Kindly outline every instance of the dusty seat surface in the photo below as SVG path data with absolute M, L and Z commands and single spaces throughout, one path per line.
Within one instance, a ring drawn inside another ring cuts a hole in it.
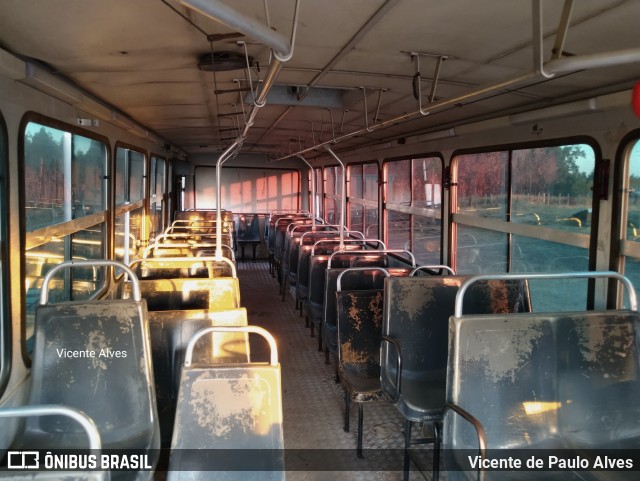
M 150 334 L 158 410 L 161 415 L 161 430 L 163 445 L 168 446 L 171 439 L 180 375 L 186 349 L 188 342 L 196 332 L 203 328 L 213 326 L 247 326 L 247 313 L 245 308 L 238 308 L 219 311 L 201 310 L 161 311 L 153 311 L 149 313 Z M 244 333 L 215 333 L 204 337 L 197 342 L 193 357 L 198 361 L 211 364 L 222 363 L 245 363 L 249 361 L 249 348 L 248 335 Z
M 197 309 L 205 309 L 216 310 L 240 307 L 238 278 L 220 277 L 207 279 L 186 279 L 182 278 L 147 280 L 140 281 L 142 297 L 146 299 L 149 311 Z M 131 285 L 125 282 L 121 287 L 123 299 L 131 296 Z
M 69 406 L 81 410 L 93 419 L 99 431 L 103 449 L 134 449 L 148 452 L 150 461 L 156 463 L 160 444 L 146 308 L 144 301 L 122 300 L 111 300 L 40 305 L 36 312 L 35 337 L 29 405 L 48 404 Z M 26 420 L 24 433 L 17 442 L 18 447 L 47 449 L 58 448 L 86 448 L 86 438 L 80 427 L 70 419 L 54 416 Z M 145 479 L 150 473 L 121 471 L 112 477 L 120 479 Z
M 386 274 L 382 271 L 376 269 L 356 271 L 350 271 L 343 275 L 341 281 L 341 291 L 336 292 L 337 286 L 337 280 L 341 273 L 349 268 L 332 269 L 326 271 L 324 295 L 325 293 L 324 311 L 322 325 L 322 337 L 324 346 L 332 352 L 337 352 L 337 325 L 339 318 L 343 319 L 355 310 L 366 315 L 378 315 L 377 308 L 382 309 L 383 304 L 382 299 L 377 303 L 370 305 L 366 304 L 369 298 L 367 291 L 382 291 Z M 392 276 L 404 276 L 409 274 L 410 269 L 398 268 L 385 268 L 386 273 Z
M 173 481 L 186 479 L 211 480 L 284 480 L 284 470 L 280 366 L 253 363 L 214 368 L 204 365 L 194 365 L 182 373 L 172 446 L 171 468 L 168 479 Z M 232 462 L 234 456 L 242 461 L 242 467 L 251 466 L 252 471 L 226 471 L 223 463 Z M 224 459 L 212 460 L 212 454 L 224 452 L 228 451 Z M 250 456 L 243 457 L 239 450 L 250 449 Z
M 399 391 L 397 384 L 397 348 L 390 342 L 384 342 L 382 352 L 382 387 L 387 395 L 406 418 L 413 421 L 422 421 L 441 417 L 445 402 L 445 393 L 448 349 L 449 317 L 453 314 L 456 294 L 466 276 L 421 276 L 417 277 L 392 277 L 385 280 L 385 291 L 383 325 L 383 335 L 397 343 L 401 351 L 402 366 Z M 465 300 L 464 310 L 471 313 L 521 312 L 530 310 L 529 294 L 525 284 L 519 281 L 486 281 L 474 285 Z
M 337 293 L 338 299 L 337 307 L 338 313 L 337 338 L 339 346 L 339 368 L 341 379 L 347 391 L 356 402 L 364 402 L 381 398 L 379 350 L 382 332 L 382 311 L 383 289 L 372 289 L 364 291 L 341 291 Z
M 638 333 L 640 317 L 634 311 L 593 311 L 589 312 L 482 316 L 465 316 L 451 319 L 451 353 L 447 383 L 447 401 L 456 404 L 478 419 L 485 430 L 489 449 L 573 449 L 584 456 L 597 454 L 606 449 L 640 449 L 640 404 L 628 400 L 638 398 L 640 391 L 638 376 Z M 446 448 L 474 448 L 478 445 L 475 431 L 460 417 L 449 411 L 445 419 L 444 440 Z M 571 479 L 628 480 L 637 479 L 637 473 L 630 471 L 592 471 L 585 473 L 536 472 L 536 479 Z M 444 458 L 448 469 L 456 468 L 461 459 L 451 455 Z M 502 479 L 498 473 L 487 472 L 487 479 Z M 460 479 L 460 472 L 455 472 L 454 479 Z

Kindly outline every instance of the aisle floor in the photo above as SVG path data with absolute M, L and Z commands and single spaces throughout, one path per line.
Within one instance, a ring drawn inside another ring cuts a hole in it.
M 268 262 L 248 262 L 238 263 L 242 305 L 247 308 L 249 323 L 261 326 L 270 331 L 277 341 L 282 372 L 284 431 L 288 481 L 351 480 L 402 481 L 402 459 L 404 419 L 387 400 L 364 405 L 364 438 L 365 460 L 356 457 L 357 405 L 352 402 L 351 415 L 351 433 L 343 432 L 344 396 L 342 386 L 335 382 L 336 362 L 332 356 L 330 365 L 325 364 L 325 354 L 319 351 L 316 337 L 312 339 L 303 319 L 295 308 L 293 297 L 288 293 L 284 302 L 279 294 L 278 282 L 270 275 Z M 411 481 L 424 479 L 412 464 Z M 260 347 L 255 348 L 252 341 L 252 357 L 260 355 Z M 340 465 L 344 470 L 334 471 Z M 414 427 L 414 437 L 418 434 Z

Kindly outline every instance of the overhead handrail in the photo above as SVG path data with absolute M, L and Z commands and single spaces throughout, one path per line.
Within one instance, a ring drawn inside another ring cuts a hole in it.
M 410 272 L 409 276 L 413 276 L 418 272 L 424 270 L 447 270 L 452 275 L 456 275 L 455 271 L 450 267 L 446 265 L 422 265 L 415 268 Z
M 328 260 L 327 269 L 331 268 L 331 263 L 334 256 L 343 255 L 350 254 L 348 255 L 357 254 L 367 255 L 378 254 L 407 254 L 409 257 L 413 268 L 417 267 L 414 255 L 410 251 L 401 249 L 386 249 L 384 250 L 352 250 L 354 251 L 339 250 L 334 252 L 330 255 Z
M 264 328 L 257 326 L 240 326 L 236 327 L 224 326 L 213 326 L 199 330 L 190 340 L 187 346 L 184 364 L 185 367 L 190 367 L 192 363 L 193 352 L 195 345 L 199 338 L 209 333 L 223 332 L 234 333 L 242 332 L 259 334 L 268 342 L 270 349 L 270 365 L 275 366 L 278 364 L 278 355 L 276 342 L 272 335 Z
M 276 162 L 292 157 L 315 151 L 322 147 L 376 131 L 431 113 L 468 102 L 506 89 L 512 89 L 532 84 L 541 78 L 579 71 L 586 69 L 605 67 L 640 62 L 640 48 L 631 48 L 614 51 L 553 58 L 545 63 L 542 61 L 541 48 L 544 39 L 542 29 L 538 27 L 542 17 L 541 0 L 532 0 L 532 11 L 534 58 L 534 68 L 530 72 L 503 80 L 487 85 L 471 89 L 465 93 L 429 103 L 428 110 L 420 109 L 393 117 L 379 123 L 344 134 L 336 138 L 320 142 L 304 149 L 286 154 L 274 160 Z
M 381 246 L 383 250 L 387 248 L 384 242 L 378 239 L 368 239 L 364 238 L 362 239 L 345 239 L 342 243 L 358 243 L 362 244 L 371 243 L 376 243 Z M 314 255 L 316 246 L 323 244 L 335 244 L 340 242 L 339 239 L 322 239 L 315 242 L 311 250 L 311 255 Z M 365 252 L 372 253 L 377 253 L 382 251 L 380 250 L 374 250 Z M 344 250 L 340 252 L 357 252 L 355 251 L 344 251 Z
M 138 278 L 130 267 L 120 262 L 112 260 L 96 259 L 97 260 L 85 261 L 77 261 L 73 260 L 67 261 L 52 267 L 44 278 L 40 298 L 40 305 L 46 305 L 48 301 L 49 288 L 48 285 L 58 271 L 68 268 L 79 267 L 115 267 L 123 270 L 130 278 L 132 283 L 133 299 L 138 302 L 142 299 Z
M 630 310 L 637 311 L 638 307 L 636 292 L 630 280 L 626 277 L 618 273 L 611 271 L 592 271 L 590 272 L 547 273 L 540 273 L 494 274 L 479 275 L 471 277 L 462 283 L 456 295 L 454 313 L 454 317 L 458 318 L 462 316 L 463 304 L 463 297 L 470 285 L 476 282 L 484 280 L 537 280 L 560 279 L 567 279 L 590 278 L 596 279 L 601 278 L 609 278 L 618 280 L 624 285 L 627 290 L 629 298 Z
M 343 276 L 348 273 L 356 271 L 370 271 L 374 270 L 379 271 L 383 273 L 385 277 L 391 277 L 390 273 L 383 267 L 372 266 L 370 267 L 356 267 L 348 268 L 341 272 L 340 273 L 337 278 L 336 290 L 339 292 L 342 290 L 341 285 L 341 281 Z
M 231 28 L 259 41 L 273 50 L 275 59 L 271 64 L 265 78 L 258 97 L 254 99 L 253 106 L 242 131 L 232 144 L 219 156 L 216 165 L 216 207 L 217 215 L 216 222 L 217 230 L 221 231 L 221 167 L 242 145 L 248 134 L 249 129 L 253 126 L 257 113 L 266 103 L 266 98 L 285 62 L 293 56 L 293 46 L 297 29 L 300 0 L 296 0 L 291 40 L 289 42 L 285 37 L 251 18 L 240 14 L 220 0 L 182 0 L 182 3 L 206 16 L 223 23 Z M 222 259 L 221 241 L 218 239 L 215 257 Z

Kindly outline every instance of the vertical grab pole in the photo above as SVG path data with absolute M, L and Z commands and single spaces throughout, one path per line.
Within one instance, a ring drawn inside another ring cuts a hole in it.
M 222 251 L 222 225 L 221 202 L 221 166 L 231 155 L 233 151 L 238 145 L 238 140 L 235 140 L 219 157 L 216 164 L 216 244 L 215 258 L 218 261 L 222 260 L 223 256 Z
M 342 171 L 342 186 L 340 214 L 340 221 L 339 225 L 344 227 L 345 223 L 346 201 L 346 171 L 344 163 L 341 160 L 332 150 L 328 145 L 324 145 L 325 150 L 335 158 L 339 163 L 341 167 Z M 344 250 L 344 228 L 340 227 L 340 231 L 339 250 Z
M 311 199 L 312 197 L 311 206 L 312 226 L 312 230 L 315 231 L 316 219 L 316 184 L 315 171 L 313 167 L 302 155 L 296 156 L 301 159 L 310 169 L 311 175 Z

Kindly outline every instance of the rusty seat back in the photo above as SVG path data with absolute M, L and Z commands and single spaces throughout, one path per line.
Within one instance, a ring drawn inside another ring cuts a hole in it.
M 283 433 L 280 366 L 278 362 L 275 341 L 266 330 L 253 326 L 243 328 L 223 327 L 212 327 L 199 331 L 189 343 L 181 376 L 179 395 L 170 458 L 169 481 L 200 480 L 284 480 Z M 271 359 L 269 363 L 251 363 L 213 364 L 192 362 L 192 349 L 198 336 L 214 332 L 257 332 L 267 339 L 271 348 Z M 242 450 L 250 450 L 245 456 Z
M 586 470 L 543 471 L 535 473 L 535 479 L 633 480 L 637 473 L 593 469 L 595 456 L 611 450 L 638 449 L 640 445 L 640 406 L 632 400 L 640 396 L 638 373 L 640 317 L 635 309 L 600 311 L 480 315 L 462 315 L 457 302 L 455 315 L 450 318 L 450 345 L 446 398 L 448 409 L 444 419 L 443 444 L 445 448 L 445 465 L 449 479 L 468 479 L 458 469 L 468 464 L 457 449 L 477 450 L 480 438 L 488 450 L 538 450 L 564 458 L 578 455 L 591 460 Z M 615 273 L 573 273 L 585 277 L 622 277 Z M 510 473 L 483 472 L 486 480 Z
M 233 277 L 217 277 L 219 278 L 199 279 L 180 278 L 168 279 L 145 280 L 139 281 L 143 299 L 146 299 L 149 311 L 183 310 L 198 309 L 218 310 L 236 308 L 240 307 L 240 294 L 238 278 Z M 131 295 L 131 285 L 125 282 L 121 284 L 122 297 L 128 299 Z
M 62 405 L 80 410 L 92 418 L 99 431 L 103 449 L 133 449 L 148 454 L 151 461 L 156 462 L 159 448 L 159 429 L 152 372 L 152 363 L 146 303 L 141 299 L 136 279 L 131 299 L 77 301 L 48 304 L 48 282 L 59 269 L 76 266 L 113 265 L 125 270 L 134 279 L 133 272 L 126 266 L 115 261 L 99 261 L 67 262 L 55 267 L 45 279 L 40 305 L 36 308 L 35 331 L 35 343 L 31 373 L 30 405 Z M 22 445 L 34 448 L 50 449 L 81 448 L 86 444 L 83 429 L 68 419 L 58 417 L 27 419 Z M 149 474 L 140 472 L 140 480 Z M 130 479 L 136 479 L 135 471 Z
M 384 289 L 383 342 L 381 352 L 381 385 L 385 394 L 405 418 L 405 480 L 408 475 L 409 466 L 408 451 L 412 443 L 411 428 L 413 421 L 429 424 L 433 434 L 434 450 L 433 472 L 437 472 L 441 422 L 444 409 L 448 350 L 448 320 L 454 310 L 455 300 L 459 287 L 466 278 L 461 276 L 437 276 L 397 277 L 386 279 Z M 530 310 L 529 294 L 526 283 L 519 281 L 491 281 L 478 284 L 465 300 L 465 309 L 469 312 L 483 313 L 525 311 Z M 431 271 L 425 268 L 424 273 Z
M 178 391 L 180 375 L 188 342 L 200 329 L 213 326 L 247 326 L 247 313 L 245 307 L 217 311 L 203 310 L 153 311 L 149 313 L 150 335 L 158 409 L 160 416 L 163 445 L 170 443 Z M 196 362 L 211 364 L 224 363 L 249 363 L 249 346 L 247 333 L 216 333 L 201 337 L 194 349 L 194 358 Z

